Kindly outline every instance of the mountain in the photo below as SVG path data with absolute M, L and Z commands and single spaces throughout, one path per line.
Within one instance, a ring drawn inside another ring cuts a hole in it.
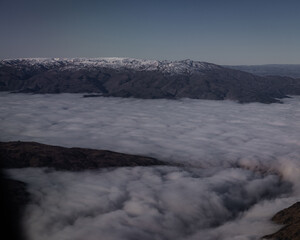
M 227 66 L 223 66 L 230 68 L 247 72 L 257 75 L 262 76 L 271 76 L 273 75 L 290 77 L 295 78 L 300 78 L 300 64 L 269 64 L 265 65 L 247 65 Z
M 187 60 L 177 61 L 166 61 L 144 60 L 128 58 L 96 58 L 92 59 L 84 58 L 64 59 L 54 58 L 50 59 L 36 58 L 34 59 L 24 59 L 4 60 L 0 61 L 0 91 L 7 91 L 37 93 L 99 93 L 105 96 L 147 98 L 166 98 L 171 99 L 184 98 L 221 100 L 228 99 L 244 102 L 259 102 L 268 103 L 277 102 L 288 95 L 300 95 L 300 80 L 287 77 L 274 76 L 270 77 L 261 77 L 245 72 L 224 67 L 210 63 Z

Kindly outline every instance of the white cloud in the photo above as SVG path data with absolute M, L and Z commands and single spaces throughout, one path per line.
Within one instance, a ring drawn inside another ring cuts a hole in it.
M 39 200 L 28 209 L 27 225 L 32 239 L 98 239 L 99 235 L 105 239 L 256 239 L 279 228 L 267 221 L 274 213 L 299 199 L 300 195 L 300 167 L 299 163 L 300 149 L 300 97 L 285 100 L 285 104 L 273 104 L 269 105 L 254 103 L 242 105 L 231 101 L 181 100 L 150 100 L 111 98 L 82 98 L 79 94 L 37 95 L 0 93 L 1 141 L 18 140 L 34 141 L 55 145 L 84 147 L 109 150 L 150 156 L 169 161 L 182 163 L 186 166 L 181 168 L 174 167 L 124 168 L 94 172 L 71 173 L 63 172 L 44 172 L 40 169 L 27 169 L 10 171 L 14 177 L 28 182 L 30 191 Z
M 133 168 L 120 168 L 112 170 L 93 171 L 76 173 L 52 171 L 44 171 L 40 169 L 20 169 L 10 170 L 10 174 L 15 178 L 29 183 L 31 194 L 36 197 L 27 210 L 25 229 L 29 232 L 30 239 L 84 239 L 89 240 L 96 239 L 100 236 L 104 239 L 185 239 L 206 236 L 207 239 L 214 239 L 216 234 L 226 237 L 233 237 L 238 234 L 251 235 L 259 237 L 273 227 L 266 223 L 266 216 L 252 216 L 251 222 L 244 212 L 261 201 L 284 195 L 290 192 L 289 184 L 282 182 L 277 175 L 263 175 L 238 168 L 231 168 L 223 169 L 219 168 L 211 169 L 210 174 L 206 169 L 167 167 L 135 167 Z M 264 223 L 266 228 L 259 231 L 245 227 L 246 223 L 252 225 L 254 221 L 255 226 Z M 242 222 L 244 229 L 234 232 L 234 225 Z M 265 215 L 270 216 L 270 212 Z

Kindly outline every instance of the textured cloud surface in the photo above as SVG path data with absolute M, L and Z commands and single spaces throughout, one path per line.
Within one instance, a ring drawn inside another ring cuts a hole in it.
M 214 239 L 218 235 L 223 239 L 231 239 L 241 233 L 236 231 L 236 226 L 223 226 L 238 217 L 238 222 L 244 221 L 248 224 L 254 224 L 255 228 L 246 226 L 242 234 L 246 237 L 251 236 L 259 236 L 275 229 L 269 224 L 260 226 L 266 219 L 259 217 L 254 217 L 252 221 L 248 220 L 244 212 L 260 201 L 286 195 L 290 190 L 290 184 L 281 182 L 278 176 L 272 175 L 263 176 L 248 170 L 227 168 L 210 170 L 188 169 L 165 167 L 137 167 L 133 168 L 121 168 L 107 171 L 75 173 L 59 172 L 46 172 L 40 169 L 14 170 L 10 172 L 17 178 L 29 183 L 32 195 L 36 197 L 35 202 L 29 207 L 26 226 L 32 239 L 100 239 L 129 239 L 200 239 Z M 223 229 L 216 232 L 216 228 L 222 225 Z
M 0 128 L 2 141 L 13 140 L 27 140 L 72 147 L 76 146 L 110 150 L 154 156 L 161 159 L 178 161 L 193 164 L 208 164 L 234 162 L 244 160 L 263 161 L 289 157 L 290 159 L 299 157 L 300 135 L 299 137 L 300 98 L 290 99 L 284 104 L 273 104 L 269 105 L 256 103 L 242 105 L 230 101 L 180 100 L 150 100 L 111 98 L 81 98 L 81 95 L 71 94 L 49 95 L 33 95 L 0 93 L 1 101 L 0 113 L 1 121 Z
M 286 99 L 284 104 L 273 104 L 269 105 L 254 103 L 243 105 L 231 101 L 179 100 L 149 100 L 110 98 L 84 98 L 76 94 L 44 95 L 10 94 L 1 92 L 0 121 L 1 141 L 17 140 L 36 141 L 47 144 L 105 149 L 134 154 L 141 154 L 172 162 L 182 163 L 185 167 L 148 167 L 123 168 L 80 173 L 56 172 L 40 169 L 22 169 L 9 171 L 13 177 L 29 183 L 29 188 L 35 200 L 27 210 L 26 224 L 29 236 L 33 239 L 99 239 L 99 235 L 103 239 L 256 239 L 277 229 L 267 221 L 275 212 L 298 200 L 300 195 L 300 98 Z

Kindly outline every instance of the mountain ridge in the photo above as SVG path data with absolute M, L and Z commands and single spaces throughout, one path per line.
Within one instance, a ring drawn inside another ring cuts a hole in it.
M 123 97 L 129 97 L 149 99 L 165 98 L 170 99 L 186 98 L 220 100 L 234 100 L 242 103 L 251 102 L 274 103 L 289 95 L 300 95 L 300 79 L 274 76 L 270 77 L 264 77 L 210 63 L 189 60 L 169 61 L 144 60 L 131 58 L 72 58 L 68 59 L 52 58 L 33 58 L 31 59 L 16 59 L 0 61 L 0 91 L 8 91 L 28 93 L 98 93 L 104 96 Z
M 223 67 L 227 67 L 233 69 L 244 71 L 257 75 L 262 76 L 268 76 L 273 75 L 289 77 L 296 78 L 300 78 L 300 64 L 265 64 L 261 65 L 222 65 Z
M 171 61 L 172 60 L 150 60 L 133 58 L 109 57 L 107 58 L 30 58 L 8 59 L 1 60 L 0 63 L 10 65 L 14 64 L 26 66 L 35 66 L 39 65 L 42 67 L 59 67 L 62 69 L 67 69 L 71 67 L 78 68 L 98 67 L 103 67 L 117 69 L 132 69 L 136 71 L 161 71 L 165 73 L 173 74 L 185 72 L 190 72 L 202 70 L 206 70 L 218 68 L 222 68 L 221 66 L 211 63 L 200 61 L 193 61 L 188 59 Z

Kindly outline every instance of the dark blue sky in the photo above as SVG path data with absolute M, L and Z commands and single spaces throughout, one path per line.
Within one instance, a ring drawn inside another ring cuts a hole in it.
M 146 1 L 140 0 L 33 0 L 0 0 L 0 58 L 37 57 L 111 57 L 115 56 L 151 59 L 165 59 L 172 60 L 189 59 L 212 62 L 219 64 L 254 64 L 277 63 L 300 63 L 300 0 L 213 0 L 199 1 L 189 0 L 159 0 Z

